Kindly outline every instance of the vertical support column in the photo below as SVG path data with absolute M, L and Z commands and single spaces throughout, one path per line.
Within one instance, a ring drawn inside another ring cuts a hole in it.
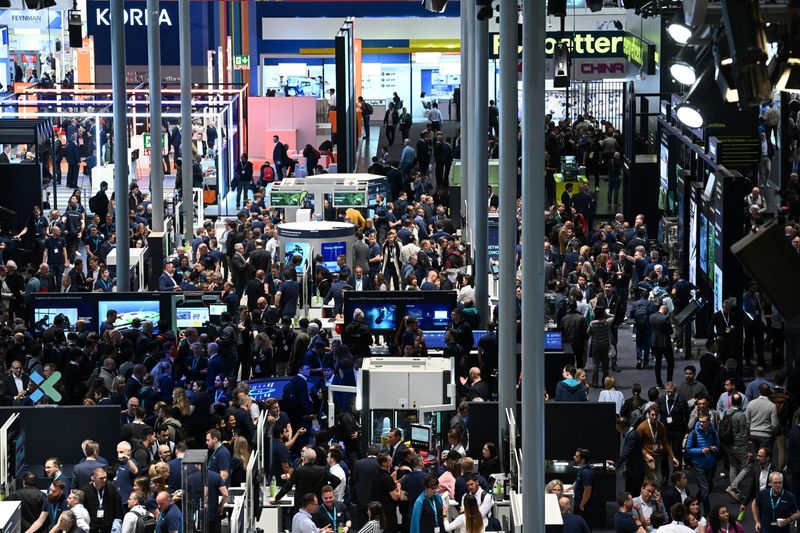
M 471 227 L 473 236 L 473 260 L 475 280 L 475 307 L 479 312 L 484 326 L 488 313 L 488 281 L 487 224 L 485 223 L 487 214 L 488 160 L 488 58 L 489 39 L 488 34 L 488 20 L 479 21 L 473 16 L 473 24 L 476 29 L 474 43 L 475 73 L 475 96 L 472 106 L 475 110 L 475 115 L 471 151 L 473 152 L 475 165 L 472 171 L 474 178 L 470 191 L 473 207 L 474 223 Z M 474 2 L 471 1 L 473 14 L 476 10 Z
M 460 113 L 461 143 L 460 158 L 461 168 L 460 178 L 461 182 L 460 191 L 460 205 L 456 206 L 452 217 L 459 216 L 465 221 L 462 230 L 462 235 L 468 235 L 468 229 L 471 225 L 468 208 L 471 207 L 468 196 L 470 171 L 469 162 L 470 145 L 468 139 L 468 134 L 471 127 L 470 119 L 472 112 L 472 103 L 470 99 L 473 87 L 471 81 L 472 66 L 470 48 L 471 37 L 470 12 L 469 7 L 470 1 L 460 3 L 461 13 L 461 44 L 460 48 L 461 74 Z
M 112 46 L 112 90 L 113 96 L 114 180 L 116 239 L 117 292 L 126 292 L 130 291 L 130 257 L 128 197 L 128 177 L 129 173 L 128 156 L 126 75 L 125 48 L 125 40 L 123 0 L 110 0 Z
M 184 225 L 184 238 L 187 243 L 192 241 L 193 237 L 194 217 L 192 169 L 193 165 L 192 145 L 191 98 L 192 81 L 191 74 L 191 44 L 189 0 L 179 0 L 180 58 L 181 115 L 182 183 L 183 215 Z
M 153 207 L 152 221 L 153 231 L 164 231 L 163 163 L 162 156 L 161 60 L 160 53 L 160 32 L 159 17 L 160 13 L 159 0 L 147 0 L 148 22 L 148 71 L 149 85 L 151 150 L 150 163 L 150 189 Z M 157 264 L 162 263 L 159 258 Z
M 499 94 L 500 114 L 500 125 L 499 212 L 503 214 L 499 218 L 499 301 L 514 302 L 516 297 L 516 259 L 517 229 L 516 208 L 517 186 L 517 121 L 518 111 L 517 98 L 518 62 L 517 40 L 517 0 L 500 0 L 500 90 Z M 499 400 L 498 405 L 501 428 L 508 430 L 505 408 L 514 409 L 516 401 L 515 379 L 518 374 L 516 367 L 516 305 L 500 305 L 499 314 L 499 373 L 498 384 Z M 502 450 L 502 455 L 506 454 L 507 450 Z
M 526 326 L 522 331 L 522 401 L 522 441 L 523 455 L 522 476 L 526 503 L 523 507 L 523 522 L 526 533 L 544 533 L 544 405 L 542 397 L 545 388 L 544 365 L 544 264 L 542 239 L 544 235 L 544 188 L 542 167 L 544 159 L 544 113 L 545 55 L 544 51 L 546 18 L 544 1 L 539 0 L 523 0 L 523 87 L 522 118 L 523 146 L 531 148 L 523 154 L 522 183 L 522 226 L 524 230 L 523 240 L 522 279 L 523 286 L 522 321 Z

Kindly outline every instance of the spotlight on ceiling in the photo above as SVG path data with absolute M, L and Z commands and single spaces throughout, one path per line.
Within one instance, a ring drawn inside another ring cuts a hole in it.
M 670 65 L 670 75 L 677 81 L 683 85 L 692 85 L 696 82 L 698 74 L 702 69 L 708 53 L 708 47 L 697 47 L 685 46 Z
M 676 43 L 684 45 L 689 42 L 693 32 L 692 28 L 684 22 L 682 13 L 678 13 L 668 25 L 667 30 L 668 34 Z
M 723 22 L 727 32 L 727 38 L 731 56 L 735 58 L 732 67 L 734 81 L 738 92 L 740 108 L 757 106 L 770 100 L 772 88 L 767 70 L 767 43 L 760 11 L 758 0 L 723 0 L 722 8 Z
M 733 59 L 730 54 L 727 39 L 724 33 L 717 33 L 714 38 L 714 43 L 712 47 L 712 53 L 714 58 L 715 70 L 715 81 L 725 101 L 731 103 L 738 102 L 739 98 L 735 85 L 733 74 Z
M 712 89 L 714 89 L 714 81 L 713 77 L 714 71 L 713 66 L 708 65 L 698 77 L 696 81 L 684 98 L 682 103 L 676 109 L 676 115 L 679 121 L 688 127 L 694 129 L 702 127 L 705 123 L 702 112 L 702 106 L 706 104 Z

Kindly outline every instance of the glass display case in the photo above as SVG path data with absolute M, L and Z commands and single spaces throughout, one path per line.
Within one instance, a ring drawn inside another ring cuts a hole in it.
M 181 465 L 181 485 L 182 493 L 183 533 L 208 533 L 208 492 L 207 488 L 208 466 L 208 450 L 204 449 L 186 450 Z

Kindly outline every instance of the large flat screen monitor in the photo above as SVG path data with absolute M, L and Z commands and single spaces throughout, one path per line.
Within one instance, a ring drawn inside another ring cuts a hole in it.
M 157 300 L 133 300 L 131 301 L 117 301 L 113 302 L 103 301 L 99 301 L 98 306 L 98 312 L 99 316 L 105 319 L 108 310 L 112 309 L 117 312 L 117 319 L 114 325 L 114 329 L 119 330 L 126 330 L 131 328 L 134 320 L 139 318 L 140 322 L 150 321 L 156 326 L 161 317 L 160 312 L 160 302 Z M 158 328 L 154 326 L 154 333 L 158 332 Z
M 178 329 L 195 328 L 203 327 L 210 321 L 210 315 L 209 308 L 205 307 L 181 307 L 176 309 L 176 326 Z
M 445 338 L 445 331 L 435 331 L 423 330 L 423 334 L 427 348 L 429 349 L 440 350 L 444 349 L 446 345 Z
M 558 331 L 546 331 L 544 335 L 544 345 L 545 351 L 559 351 L 563 350 L 562 332 Z
M 337 242 L 325 242 L 320 244 L 320 252 L 323 257 L 323 264 L 329 272 L 339 272 L 340 268 L 337 262 L 338 255 L 346 255 L 346 244 L 343 240 Z
M 298 256 L 302 257 L 302 261 L 295 269 L 297 273 L 303 273 L 303 266 L 305 262 L 310 260 L 310 245 L 307 243 L 288 241 L 285 244 L 285 265 L 291 265 L 294 256 Z

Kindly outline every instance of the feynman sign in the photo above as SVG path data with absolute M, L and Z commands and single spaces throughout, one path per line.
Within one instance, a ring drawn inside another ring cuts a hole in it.
M 148 14 L 145 9 L 131 8 L 129 9 L 124 9 L 124 24 L 131 26 L 148 26 Z M 96 25 L 110 26 L 110 8 L 96 8 Z M 159 25 L 173 26 L 172 21 L 166 9 L 161 9 L 159 17 Z
M 616 31 L 598 31 L 596 32 L 565 32 L 562 36 L 561 32 L 548 32 L 545 41 L 545 54 L 551 57 L 558 43 L 563 42 L 568 44 L 574 57 L 623 57 L 623 40 L 626 32 Z M 499 57 L 500 37 L 498 33 L 491 33 L 491 46 L 488 57 L 495 59 Z M 522 46 L 518 44 L 518 53 L 521 58 Z

